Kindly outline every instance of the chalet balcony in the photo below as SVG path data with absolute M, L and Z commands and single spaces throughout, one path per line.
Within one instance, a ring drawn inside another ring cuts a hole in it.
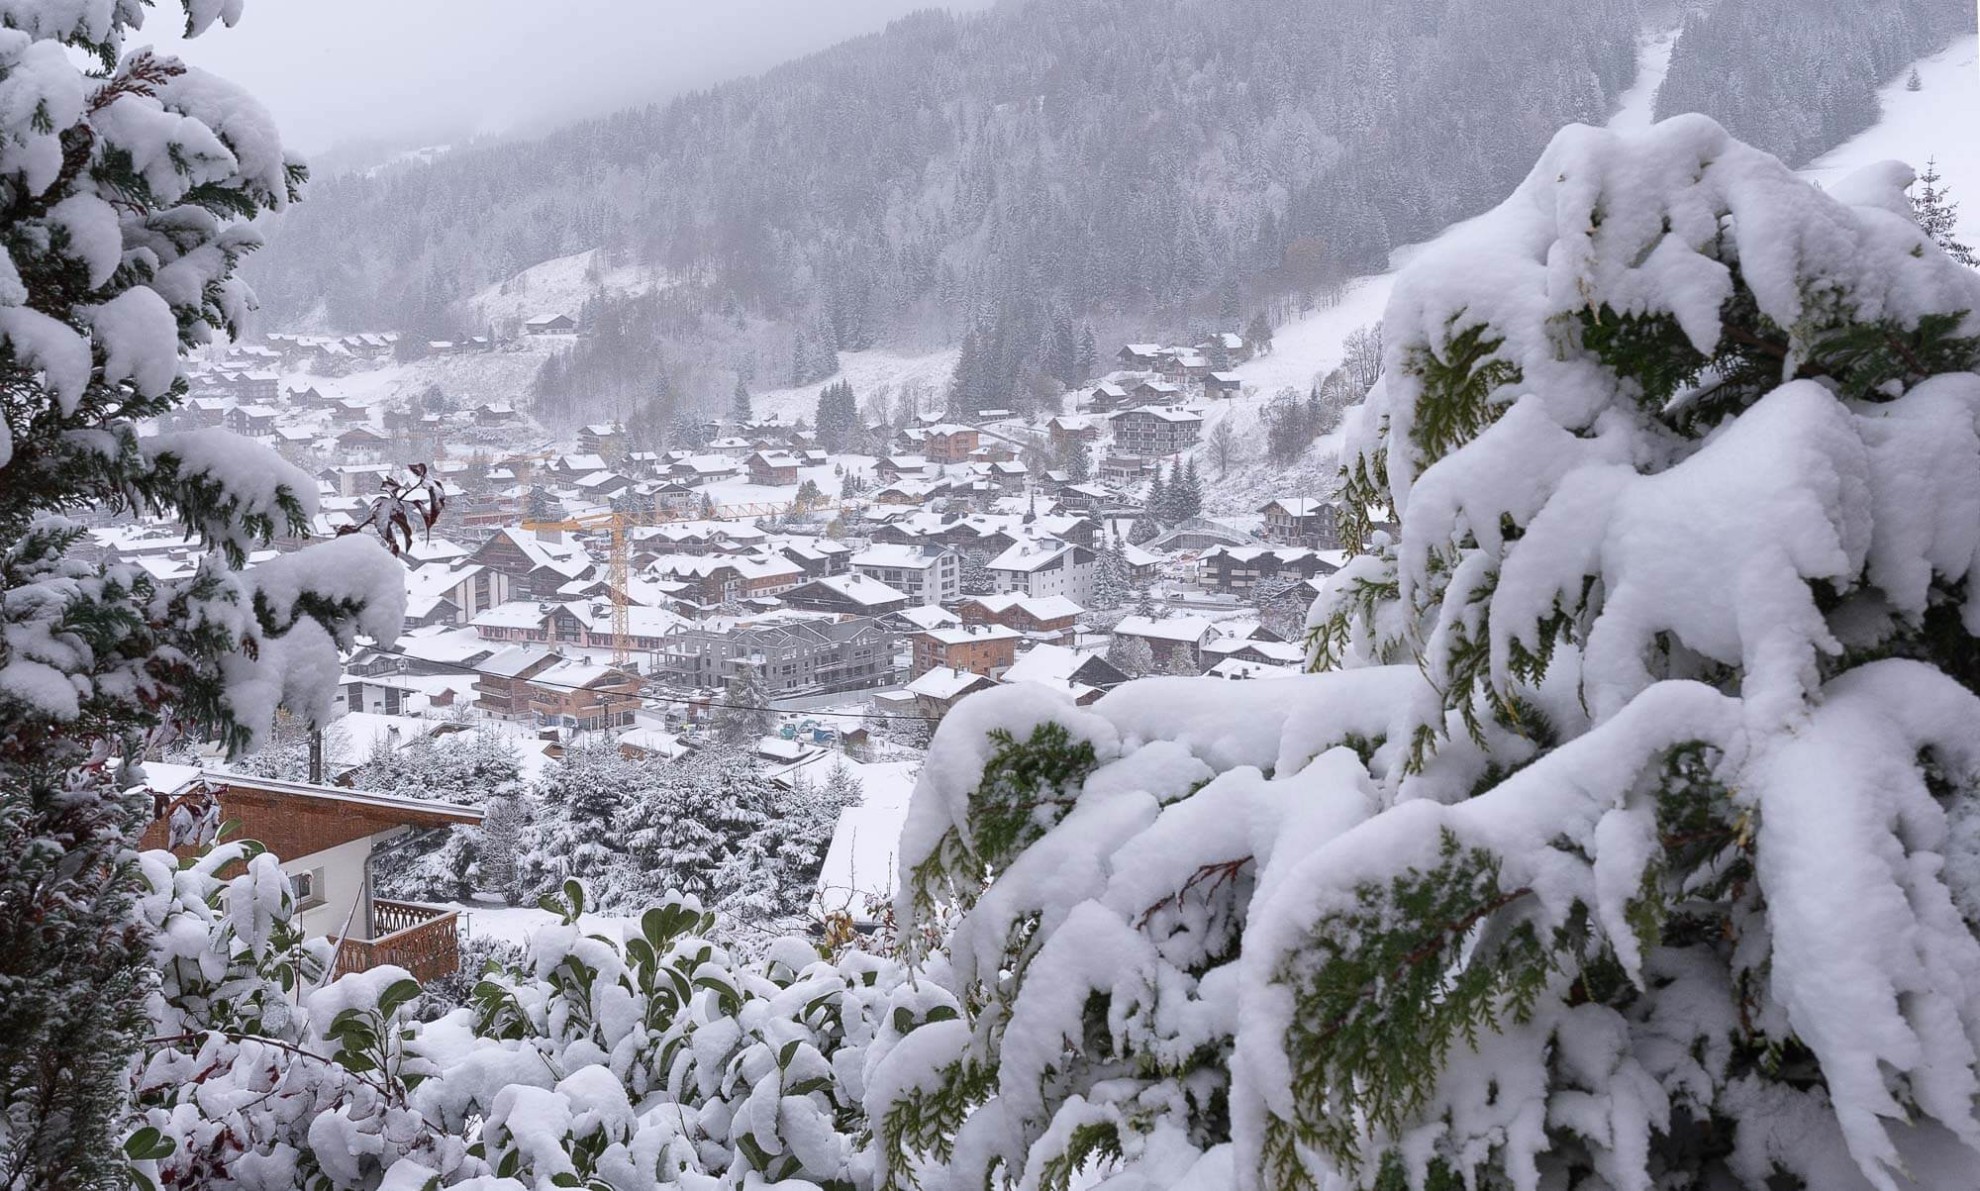
M 460 965 L 458 911 L 438 906 L 382 900 L 373 900 L 373 938 L 369 940 L 346 938 L 339 944 L 336 967 L 338 973 L 362 972 L 378 966 L 395 965 L 404 968 L 421 984 L 456 972 Z

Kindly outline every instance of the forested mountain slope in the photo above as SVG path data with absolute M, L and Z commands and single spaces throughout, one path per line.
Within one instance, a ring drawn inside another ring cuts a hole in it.
M 1655 108 L 1659 119 L 1691 110 L 1710 114 L 1736 136 L 1797 166 L 1872 126 L 1881 114 L 1876 91 L 1913 61 L 1941 47 L 1957 33 L 1974 31 L 1976 13 L 1969 0 L 1717 0 L 1698 7 L 1687 19 Z
M 570 415 L 648 407 L 665 419 L 678 395 L 725 402 L 736 370 L 755 388 L 816 383 L 837 371 L 839 350 L 970 342 L 985 383 L 974 404 L 1021 405 L 1043 376 L 1071 380 L 1053 352 L 1089 320 L 1101 333 L 1186 334 L 1269 310 L 1282 319 L 1352 275 L 1382 272 L 1391 252 L 1495 204 L 1561 124 L 1602 121 L 1635 77 L 1635 37 L 1645 25 L 1683 24 L 1656 114 L 1698 109 L 1797 164 L 1873 122 L 1879 85 L 1974 21 L 1965 0 L 1699 0 L 1687 14 L 1625 0 L 1245 0 L 1015 0 L 974 16 L 930 11 L 769 73 L 657 106 L 581 123 L 536 141 L 490 143 L 361 174 L 319 178 L 250 268 L 271 325 L 401 329 L 437 339 L 482 328 L 491 306 L 463 303 L 539 263 L 597 250 L 591 287 L 631 274 L 647 279 L 590 314 L 601 334 L 538 394 Z M 497 306 L 511 317 L 539 298 L 520 287 Z
M 1599 120 L 1630 81 L 1638 17 L 1633 0 L 1350 0 L 1322 5 L 1299 0 L 1029 0 L 964 18 L 932 11 L 745 82 L 576 126 L 537 141 L 470 148 L 435 162 L 319 181 L 254 269 L 272 319 L 291 320 L 318 305 L 330 326 L 417 325 L 443 305 L 540 261 L 606 245 L 620 261 L 653 263 L 689 280 L 682 298 L 713 312 L 733 303 L 798 323 L 840 348 L 866 347 L 917 321 L 953 334 L 963 315 L 985 315 L 1020 294 L 1073 310 L 1146 312 L 1201 298 L 1236 307 L 1261 290 L 1285 290 L 1383 266 L 1390 246 L 1419 239 L 1498 200 L 1561 123 Z

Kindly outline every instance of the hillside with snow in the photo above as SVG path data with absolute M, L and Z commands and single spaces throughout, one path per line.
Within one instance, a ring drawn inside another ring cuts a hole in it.
M 1342 361 L 1344 339 L 1355 330 L 1381 322 L 1397 272 L 1428 247 L 1453 235 L 1460 223 L 1426 244 L 1405 246 L 1393 252 L 1389 271 L 1348 281 L 1336 302 L 1275 330 L 1272 351 L 1234 369 L 1244 382 L 1245 396 L 1204 407 L 1206 440 L 1219 422 L 1229 419 L 1244 446 L 1245 460 L 1226 477 L 1206 464 L 1206 510 L 1239 520 L 1275 495 L 1307 495 L 1333 486 L 1338 438 L 1324 435 L 1301 461 L 1282 472 L 1261 466 L 1264 432 L 1260 419 L 1265 405 L 1281 387 L 1303 391 Z M 1894 158 L 1922 172 L 1932 157 L 1954 201 L 1962 201 L 1963 238 L 1971 243 L 1980 232 L 1980 140 L 1969 129 L 1980 108 L 1980 39 L 1967 34 L 1916 64 L 1920 89 L 1908 90 L 1906 71 L 1879 91 L 1882 115 L 1875 125 L 1812 162 L 1799 172 L 1820 184 L 1833 183 L 1866 166 Z M 1605 126 L 1620 131 L 1639 131 L 1651 125 L 1657 92 L 1669 67 L 1676 30 L 1654 30 L 1639 40 L 1638 76 Z
M 594 249 L 539 263 L 476 293 L 466 304 L 476 326 L 491 325 L 507 334 L 534 317 L 565 314 L 575 318 L 586 301 L 600 292 L 627 298 L 647 294 L 671 284 L 671 279 L 659 270 L 639 265 L 612 265 L 602 249 Z
M 1883 118 L 1873 127 L 1816 159 L 1801 173 L 1825 187 L 1862 167 L 1886 160 L 1900 160 L 1922 173 L 1929 159 L 1935 159 L 1943 184 L 1961 206 L 1962 238 L 1970 242 L 1980 235 L 1980 134 L 1976 134 L 1975 122 L 1980 119 L 1980 38 L 1964 34 L 1940 52 L 1921 59 L 1916 65 L 1920 88 L 1914 92 L 1907 88 L 1908 73 L 1895 78 L 1878 94 Z

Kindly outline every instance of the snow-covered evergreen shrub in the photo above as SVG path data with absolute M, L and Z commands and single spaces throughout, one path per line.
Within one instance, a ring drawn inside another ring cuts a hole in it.
M 400 627 L 404 585 L 394 558 L 375 541 L 356 535 L 246 567 L 248 552 L 278 535 L 307 533 L 315 512 L 316 482 L 266 448 L 219 430 L 139 434 L 139 427 L 184 399 L 180 352 L 237 329 L 252 297 L 233 272 L 261 239 L 248 218 L 289 204 L 305 177 L 260 106 L 227 82 L 125 43 L 150 6 L 123 2 L 9 4 L 0 31 L 0 451 L 0 805 L 0 1128 L 0 1185 L 97 1185 L 113 1177 L 122 1072 L 141 1023 L 143 932 L 130 919 L 136 880 L 126 851 L 142 810 L 123 801 L 113 757 L 140 755 L 180 726 L 215 738 L 236 752 L 254 743 L 281 702 L 305 719 L 326 719 L 342 648 L 361 632 L 388 643 Z M 129 511 L 177 522 L 209 551 L 190 576 L 162 580 L 132 563 L 90 564 L 73 554 L 86 531 L 69 513 Z M 185 0 L 166 15 L 194 34 L 239 16 L 240 3 Z
M 1310 617 L 1317 675 L 1269 685 L 1158 679 L 1127 685 L 1088 708 L 1017 687 L 972 697 L 946 719 L 932 747 L 902 844 L 901 931 L 960 911 L 947 948 L 963 1020 L 921 1033 L 889 1063 L 893 1102 L 870 1104 L 894 1185 L 1064 1187 L 1099 1174 L 1122 1188 L 1934 1188 L 1980 1187 L 1980 649 L 1980 276 L 1949 260 L 1910 219 L 1903 167 L 1884 166 L 1821 191 L 1695 116 L 1632 135 L 1568 128 L 1503 207 L 1428 250 L 1400 277 L 1384 326 L 1385 377 L 1350 422 L 1352 511 L 1391 508 L 1402 528 L 1330 578 Z
M 600 907 L 626 913 L 671 895 L 690 895 L 717 909 L 728 929 L 788 931 L 806 914 L 843 797 L 858 795 L 855 788 L 774 781 L 750 754 L 708 748 L 675 760 L 627 759 L 609 742 L 573 747 L 546 775 L 538 790 L 539 819 L 518 865 L 518 888 L 533 897 L 557 891 L 571 877 L 586 881 Z
M 420 990 L 403 969 L 385 967 L 324 983 L 332 958 L 328 941 L 303 939 L 290 886 L 275 857 L 251 842 L 224 844 L 182 864 L 169 852 L 144 854 L 141 914 L 150 929 L 158 983 L 151 1004 L 152 1031 L 133 1081 L 134 1123 L 124 1147 L 137 1185 L 155 1188 L 335 1188 L 376 1186 L 387 1167 L 410 1153 L 431 1164 L 458 1164 L 466 1158 L 466 1142 L 426 1127 L 408 1097 L 432 1068 L 408 1051 L 405 1010 Z M 229 880 L 219 875 L 231 866 L 245 869 Z
M 546 900 L 562 921 L 537 930 L 522 958 L 481 973 L 463 1006 L 425 1023 L 410 1016 L 420 989 L 392 967 L 322 982 L 328 947 L 300 939 L 293 901 L 274 859 L 250 844 L 232 844 L 183 865 L 160 852 L 143 857 L 161 984 L 152 1006 L 156 1038 L 138 1082 L 131 1169 L 141 1183 L 161 1188 L 341 1191 L 459 1186 L 498 1191 L 589 1185 L 619 1191 L 719 1191 L 749 1187 L 872 1188 L 876 1174 L 862 1109 L 875 1069 L 912 1032 L 959 1016 L 953 997 L 888 960 L 858 951 L 829 962 L 804 940 L 782 939 L 747 966 L 704 938 L 714 921 L 693 899 L 666 898 L 635 919 L 577 922 L 590 907 L 578 881 Z M 227 882 L 216 874 L 243 860 L 247 871 Z

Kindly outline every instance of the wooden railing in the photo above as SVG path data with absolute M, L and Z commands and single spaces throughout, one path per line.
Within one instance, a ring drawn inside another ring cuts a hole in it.
M 373 921 L 375 938 L 368 940 L 344 939 L 339 946 L 336 969 L 339 973 L 358 972 L 387 964 L 405 968 L 422 983 L 457 972 L 460 964 L 458 911 L 415 903 L 373 900 Z

